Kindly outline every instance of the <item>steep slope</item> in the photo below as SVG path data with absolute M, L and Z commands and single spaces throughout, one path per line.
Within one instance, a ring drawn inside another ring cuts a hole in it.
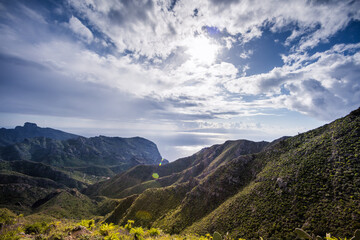
M 32 177 L 18 173 L 14 172 L 10 173 L 6 173 L 0 172 L 0 208 L 4 207 L 18 212 L 28 213 L 31 212 L 31 206 L 37 201 L 45 197 L 50 194 L 57 189 L 65 187 L 61 184 L 59 184 L 49 179 Z
M 89 187 L 86 191 L 87 194 L 92 195 L 102 195 L 110 197 L 121 198 L 135 194 L 139 194 L 148 188 L 163 187 L 176 183 L 185 182 L 194 177 L 201 179 L 208 175 L 222 165 L 226 164 L 231 159 L 246 154 L 259 152 L 269 143 L 265 142 L 255 142 L 244 140 L 238 140 L 236 141 L 227 141 L 226 143 L 206 148 L 189 157 L 183 158 L 165 165 L 143 165 L 137 166 L 110 179 L 110 180 L 101 182 Z M 154 173 L 158 174 L 159 178 L 154 179 L 153 174 Z
M 33 212 L 34 215 L 44 215 L 59 219 L 63 218 L 74 219 L 83 219 L 89 218 L 97 214 L 97 208 L 95 203 L 90 199 L 76 190 L 61 190 L 47 196 L 41 201 L 36 202 Z
M 198 184 L 187 193 L 180 206 L 173 211 L 168 213 L 164 218 L 156 222 L 154 226 L 159 226 L 169 232 L 178 233 L 184 230 L 185 226 L 188 226 L 199 220 L 215 209 L 224 201 L 235 194 L 240 189 L 249 184 L 254 178 L 261 167 L 261 163 L 254 161 L 254 155 L 247 155 L 236 157 L 225 165 L 220 166 L 214 172 L 210 174 L 202 180 L 198 180 Z
M 294 228 L 299 227 L 324 237 L 327 231 L 338 236 L 349 237 L 360 225 L 360 159 L 360 108 L 347 116 L 317 129 L 289 138 L 282 138 L 262 148 L 261 152 L 238 154 L 237 142 L 229 142 L 203 150 L 191 157 L 178 160 L 178 164 L 186 159 L 190 162 L 180 170 L 154 180 L 146 178 L 152 172 L 161 170 L 153 168 L 137 178 L 140 184 L 127 185 L 120 193 L 141 186 L 145 187 L 132 200 L 127 202 L 129 208 L 117 208 L 107 220 L 123 223 L 129 218 L 147 226 L 157 226 L 170 233 L 187 232 L 204 234 L 218 231 L 224 235 L 228 231 L 233 238 L 258 239 L 260 235 L 266 239 L 295 239 Z M 123 180 L 138 171 L 134 168 L 116 178 Z M 188 174 L 198 163 L 203 165 L 196 174 Z M 158 184 L 159 188 L 146 189 L 146 184 L 151 188 Z M 169 207 L 164 203 L 167 198 L 170 202 Z M 174 178 L 166 183 L 166 178 Z M 168 184 L 168 187 L 159 187 Z
M 8 172 L 14 172 L 21 173 L 21 175 L 25 175 L 30 177 L 45 178 L 51 180 L 55 182 L 60 186 L 65 187 L 82 189 L 86 186 L 83 181 L 78 181 L 64 171 L 62 171 L 59 169 L 40 163 L 28 161 L 0 161 L 0 172 L 4 173 Z
M 71 176 L 65 172 L 61 171 L 58 169 L 39 163 L 27 161 L 0 161 L 0 207 L 4 207 L 23 212 L 29 212 L 33 204 L 40 199 L 59 189 L 75 188 L 82 189 L 88 185 L 81 181 L 76 180 Z
M 204 218 L 186 229 L 186 232 L 207 232 L 216 230 L 223 233 L 230 231 L 233 236 L 250 239 L 262 236 L 267 239 L 291 239 L 295 238 L 293 231 L 295 227 L 300 227 L 323 237 L 328 232 L 338 236 L 350 236 L 354 230 L 360 227 L 360 178 L 359 174 L 360 166 L 359 156 L 360 150 L 360 110 L 358 109 L 346 117 L 314 130 L 279 142 L 265 151 L 256 155 L 255 161 L 261 162 L 265 165 L 254 180 L 234 196 L 230 198 Z
M 0 128 L 0 146 L 4 146 L 13 144 L 21 142 L 27 138 L 44 137 L 53 139 L 58 140 L 65 140 L 80 137 L 77 135 L 50 128 L 43 128 L 39 127 L 34 123 L 26 122 L 23 127 L 19 126 L 15 127 L 15 129 L 10 129 Z
M 116 210 L 119 214 L 123 216 L 118 222 L 120 225 L 124 225 L 128 220 L 135 220 L 136 224 L 144 227 L 149 228 L 153 225 L 152 223 L 167 214 L 168 212 L 173 210 L 180 206 L 187 193 L 195 186 L 195 182 L 188 182 L 162 188 L 158 188 L 148 189 L 136 198 L 133 201 L 130 207 L 126 210 L 125 215 L 118 207 Z M 115 214 L 111 214 L 109 218 L 111 219 Z
M 239 140 L 235 141 L 228 141 L 223 144 L 206 148 L 195 154 L 187 158 L 180 159 L 164 166 L 139 166 L 127 171 L 110 180 L 95 185 L 105 192 L 114 197 L 124 197 L 134 194 L 141 194 L 135 198 L 128 209 L 116 209 L 108 219 L 117 223 L 124 223 L 129 219 L 135 220 L 137 224 L 141 224 L 145 226 L 158 226 L 170 232 L 179 232 L 192 222 L 194 222 L 204 216 L 214 208 L 248 181 L 248 176 L 253 174 L 249 171 L 248 163 L 252 158 L 252 154 L 259 152 L 269 144 L 266 142 L 253 142 L 245 140 Z M 212 184 L 216 179 L 221 181 L 230 182 L 230 187 L 222 189 L 222 192 L 215 194 L 211 191 L 207 193 L 211 199 L 205 199 L 204 190 L 210 190 L 206 186 Z M 173 221 L 169 218 L 172 212 L 176 211 L 180 208 L 183 210 L 180 217 Z M 227 178 L 228 174 L 222 174 L 223 170 L 227 168 L 237 177 Z M 150 180 L 155 170 L 161 177 L 157 179 Z M 228 165 L 234 160 L 241 162 L 237 165 Z M 108 182 L 107 188 L 101 188 Z M 136 181 L 141 183 L 136 185 Z

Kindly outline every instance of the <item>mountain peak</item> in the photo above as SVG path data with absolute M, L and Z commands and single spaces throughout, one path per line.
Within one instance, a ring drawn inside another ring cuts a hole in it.
M 24 128 L 37 128 L 38 127 L 36 123 L 25 122 L 24 124 Z
M 43 137 L 58 140 L 63 140 L 80 137 L 77 135 L 50 128 L 44 128 L 38 127 L 36 123 L 25 122 L 23 126 L 16 126 L 15 129 L 10 129 L 0 128 L 0 146 L 4 146 L 9 145 L 16 143 L 22 142 L 24 139 L 29 138 Z

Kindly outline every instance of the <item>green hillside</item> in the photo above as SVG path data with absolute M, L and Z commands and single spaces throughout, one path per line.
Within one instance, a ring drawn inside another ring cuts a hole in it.
M 350 236 L 355 229 L 360 228 L 360 164 L 359 160 L 360 146 L 360 110 L 358 109 L 346 117 L 319 128 L 282 141 L 256 156 L 255 161 L 263 162 L 264 166 L 254 180 L 234 196 L 230 198 L 204 218 L 191 226 L 187 226 L 185 232 L 208 232 L 215 229 L 223 233 L 229 231 L 233 236 L 249 238 L 256 238 L 261 235 L 267 239 L 294 238 L 293 229 L 297 226 L 322 237 L 328 232 L 341 236 Z
M 350 237 L 356 229 L 360 227 L 360 179 L 359 175 L 360 165 L 359 159 L 360 147 L 360 108 L 346 117 L 314 130 L 289 138 L 283 138 L 265 146 L 262 151 L 255 153 L 247 152 L 243 154 L 237 150 L 237 142 L 231 142 L 205 149 L 190 158 L 181 159 L 173 164 L 179 164 L 183 161 L 189 160 L 187 167 L 149 182 L 151 172 L 159 169 L 137 172 L 137 167 L 107 182 L 116 183 L 115 179 L 125 179 L 130 176 L 137 177 L 137 181 L 132 185 L 125 182 L 125 187 L 119 184 L 120 192 L 134 193 L 134 186 L 158 187 L 142 192 L 126 209 L 115 211 L 109 219 L 116 219 L 116 223 L 122 223 L 128 219 L 133 219 L 136 223 L 158 227 L 170 233 L 196 233 L 203 234 L 218 231 L 223 234 L 227 232 L 234 238 L 258 239 L 260 235 L 266 239 L 295 239 L 294 228 L 300 227 L 310 232 L 323 236 L 328 232 L 341 236 Z M 162 187 L 162 181 L 170 178 L 169 187 Z M 203 167 L 191 171 L 198 163 Z M 166 199 L 169 199 L 171 207 L 166 207 Z M 186 184 L 191 187 L 185 188 L 186 192 L 182 192 Z M 120 194 L 114 186 L 115 195 Z M 188 175 L 189 171 L 197 174 Z M 157 185 L 150 182 L 157 182 Z M 158 204 L 159 201 L 165 204 Z
M 227 141 L 226 143 L 219 145 L 215 145 L 204 149 L 189 157 L 183 158 L 165 165 L 140 165 L 133 168 L 114 177 L 109 180 L 101 182 L 89 187 L 86 191 L 87 194 L 92 195 L 104 195 L 109 197 L 122 198 L 133 194 L 137 194 L 141 193 L 148 188 L 163 187 L 177 183 L 186 182 L 195 177 L 202 179 L 215 170 L 225 164 L 234 157 L 237 157 L 246 154 L 255 153 L 259 152 L 269 144 L 266 142 L 254 142 L 246 140 L 238 140 L 236 141 Z M 154 179 L 152 173 L 157 173 L 160 178 Z
M 38 215 L 44 215 L 59 219 L 65 218 L 70 219 L 77 219 L 90 218 L 96 214 L 96 204 L 90 199 L 86 196 L 80 193 L 76 190 L 72 190 L 70 191 L 59 191 L 52 195 L 47 199 L 46 198 L 44 202 L 40 203 L 38 207 L 34 208 L 33 214 Z
M 117 173 L 141 164 L 152 164 L 167 163 L 162 158 L 155 143 L 141 137 L 126 138 L 101 136 L 90 138 L 86 138 L 48 128 L 40 128 L 33 124 L 27 123 L 22 127 L 17 127 L 13 129 L 1 129 L 0 134 L 0 207 L 4 207 L 21 212 L 31 212 L 33 204 L 48 195 L 60 189 L 65 190 L 75 188 L 82 191 L 89 185 L 109 178 Z
M 328 233 L 337 236 L 350 238 L 360 226 L 360 108 L 347 116 L 317 129 L 291 137 L 284 137 L 270 143 L 264 142 L 253 142 L 245 140 L 230 141 L 206 148 L 193 155 L 165 165 L 138 165 L 109 179 L 89 186 L 90 179 L 86 180 L 80 175 L 87 176 L 91 175 L 66 167 L 56 167 L 37 162 L 25 161 L 1 161 L 0 189 L 2 194 L 0 198 L 0 206 L 9 208 L 17 213 L 23 212 L 27 221 L 94 218 L 101 223 L 112 223 L 123 226 L 132 220 L 134 227 L 157 228 L 169 234 L 179 234 L 179 238 L 217 232 L 229 239 L 260 239 L 296 239 L 295 228 L 301 228 L 315 235 L 324 236 Z M 131 235 L 120 227 L 120 234 Z M 89 166 L 87 171 L 94 171 Z M 200 236 L 195 239 L 205 239 Z M 76 189 L 82 189 L 82 193 Z

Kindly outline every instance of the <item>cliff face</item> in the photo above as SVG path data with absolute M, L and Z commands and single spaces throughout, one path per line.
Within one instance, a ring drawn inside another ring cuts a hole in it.
M 105 177 L 111 175 L 115 172 L 120 172 L 136 165 L 143 164 L 158 164 L 162 159 L 156 145 L 152 142 L 146 139 L 138 137 L 131 138 L 107 137 L 102 136 L 98 137 L 88 138 L 81 137 L 61 141 L 44 137 L 28 138 L 22 142 L 2 147 L 0 147 L 0 158 L 7 161 L 20 160 L 39 162 L 53 166 L 62 167 L 71 167 L 76 168 L 80 171 L 88 172 L 94 175 L 101 175 L 105 173 Z M 109 175 L 102 168 L 108 168 Z

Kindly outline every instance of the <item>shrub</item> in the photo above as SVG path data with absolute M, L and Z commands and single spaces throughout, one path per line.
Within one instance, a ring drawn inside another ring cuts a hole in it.
M 91 220 L 81 220 L 81 222 L 77 223 L 80 225 L 85 227 L 90 230 L 94 228 L 95 226 L 95 222 L 92 218 Z
M 110 233 L 107 237 L 106 235 L 104 238 L 104 240 L 120 240 L 119 235 L 119 233 L 115 232 Z
M 59 233 L 56 233 L 52 235 L 49 239 L 50 240 L 63 240 L 64 238 L 64 236 L 63 235 Z
M 2 208 L 1 210 L 0 208 L 0 228 L 3 225 L 10 225 L 15 223 L 16 219 L 16 215 L 12 212 L 6 208 Z
M 208 233 L 205 235 L 206 239 L 212 240 L 210 239 L 214 238 Z
M 199 240 L 207 240 L 209 239 L 205 236 L 201 236 L 200 235 Z
M 115 229 L 115 227 L 113 223 L 111 223 L 109 224 L 105 223 L 100 226 L 100 231 L 99 229 L 100 234 L 104 236 L 107 236 L 111 233 L 109 232 Z
M 0 240 L 16 240 L 21 238 L 22 237 L 18 235 L 19 231 L 19 229 L 15 229 L 17 230 L 10 230 L 1 232 L 0 236 Z
M 26 225 L 24 228 L 25 233 L 28 234 L 38 234 L 42 233 L 46 230 L 48 226 L 47 223 L 43 222 L 39 223 L 41 222 L 37 222 L 35 223 Z
M 89 235 L 81 235 L 79 238 L 79 240 L 90 240 L 91 236 Z
M 151 228 L 148 232 L 150 236 L 155 237 L 155 236 L 159 236 L 160 235 L 160 231 L 156 228 Z
M 126 228 L 129 232 L 132 228 L 132 224 L 135 222 L 132 220 L 128 220 L 126 225 L 125 226 L 125 230 Z
M 143 230 L 141 227 L 135 227 L 137 228 L 132 228 L 130 231 L 131 234 L 133 234 L 135 240 L 142 240 L 143 238 L 144 231 Z
M 35 240 L 46 240 L 47 238 L 41 234 L 39 236 L 38 234 L 35 238 Z

